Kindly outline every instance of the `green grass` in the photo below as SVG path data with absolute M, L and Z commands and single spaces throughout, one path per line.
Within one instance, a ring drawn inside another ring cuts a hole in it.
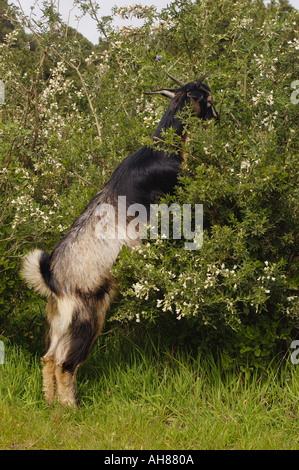
M 80 401 L 80 409 L 63 409 L 57 404 L 49 407 L 43 401 L 41 390 L 41 368 L 39 359 L 15 347 L 6 347 L 6 364 L 0 366 L 0 449 L 145 449 L 158 450 L 235 449 L 299 449 L 298 424 L 298 370 L 292 363 L 261 374 L 255 373 L 247 380 L 237 370 L 226 372 L 210 357 L 200 357 L 196 360 L 187 354 L 174 357 L 167 353 L 157 352 L 146 353 L 134 348 L 127 354 L 102 348 L 98 344 L 87 363 L 80 369 L 78 390 Z

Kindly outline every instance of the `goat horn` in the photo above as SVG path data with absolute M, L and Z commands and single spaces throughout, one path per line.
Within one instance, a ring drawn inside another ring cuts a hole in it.
M 177 79 L 170 74 L 170 73 L 166 71 L 167 76 L 174 81 L 177 85 L 181 86 L 181 87 L 185 85 L 183 81 L 182 83 L 182 81 Z
M 210 73 L 209 71 L 205 73 L 196 83 L 197 86 L 199 87 L 204 80 Z

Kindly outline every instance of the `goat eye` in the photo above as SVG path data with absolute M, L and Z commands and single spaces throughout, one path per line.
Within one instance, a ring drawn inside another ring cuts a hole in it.
M 193 99 L 197 102 L 199 102 L 203 99 L 203 95 L 198 96 L 198 95 L 191 92 L 189 92 L 188 94 L 187 92 L 187 96 Z

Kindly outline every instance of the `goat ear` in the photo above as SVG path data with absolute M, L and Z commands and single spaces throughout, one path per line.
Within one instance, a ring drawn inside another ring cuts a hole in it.
M 161 89 L 159 90 L 148 92 L 144 92 L 144 94 L 150 95 L 159 94 L 167 97 L 171 99 L 173 99 L 176 95 L 174 91 L 174 90 L 165 89 Z

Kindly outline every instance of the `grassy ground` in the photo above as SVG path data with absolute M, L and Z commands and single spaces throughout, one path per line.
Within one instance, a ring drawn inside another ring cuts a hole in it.
M 5 365 L 0 365 L 0 449 L 152 449 L 168 450 L 225 449 L 299 449 L 298 422 L 298 400 L 299 370 L 292 364 L 279 369 L 269 371 L 262 377 L 256 373 L 246 380 L 236 371 L 225 372 L 210 358 L 192 359 L 189 355 L 174 357 L 167 353 L 157 353 L 146 354 L 135 349 L 125 357 L 120 354 L 98 346 L 80 372 L 79 377 L 80 409 L 62 409 L 59 405 L 47 406 L 42 401 L 40 364 L 38 359 L 14 347 L 6 348 Z

